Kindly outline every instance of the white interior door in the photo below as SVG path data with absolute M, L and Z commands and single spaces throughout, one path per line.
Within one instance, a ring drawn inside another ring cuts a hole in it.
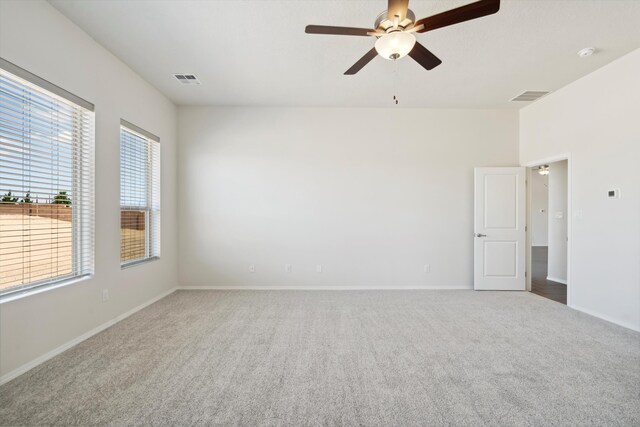
M 521 167 L 475 168 L 474 214 L 474 290 L 525 290 L 525 212 L 526 206 L 525 193 L 525 179 L 526 169 Z

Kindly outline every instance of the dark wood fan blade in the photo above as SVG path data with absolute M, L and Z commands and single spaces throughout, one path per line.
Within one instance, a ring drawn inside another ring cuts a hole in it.
M 343 75 L 354 75 L 359 71 L 373 59 L 377 56 L 377 51 L 373 48 L 369 51 L 361 58 L 350 68 Z
M 360 36 L 369 36 L 366 34 L 375 30 L 370 29 L 347 27 L 326 26 L 318 25 L 307 25 L 305 29 L 305 33 L 312 34 L 337 35 Z
M 500 0 L 481 0 L 476 2 L 466 5 L 425 18 L 418 20 L 414 25 L 424 24 L 424 29 L 417 31 L 421 33 L 452 25 L 496 13 L 500 8 Z
M 399 22 L 402 22 L 406 17 L 408 6 L 409 0 L 388 0 L 388 19 L 392 21 L 395 15 L 399 15 Z
M 442 63 L 442 61 L 420 43 L 416 42 L 413 48 L 408 55 L 426 69 L 430 70 L 434 68 Z

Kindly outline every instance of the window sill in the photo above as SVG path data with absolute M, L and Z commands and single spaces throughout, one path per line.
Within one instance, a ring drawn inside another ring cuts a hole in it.
M 161 258 L 158 256 L 153 256 L 155 257 L 150 257 L 136 260 L 121 264 L 121 269 L 127 269 L 141 264 L 145 264 L 152 261 L 158 260 Z
M 73 284 L 87 280 L 93 277 L 93 273 L 81 276 L 62 280 L 54 283 L 36 286 L 27 289 L 14 291 L 0 296 L 0 304 L 2 304 L 17 300 L 48 291 Z

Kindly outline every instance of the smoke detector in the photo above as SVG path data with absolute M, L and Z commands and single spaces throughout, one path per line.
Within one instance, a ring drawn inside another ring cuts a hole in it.
M 595 52 L 595 48 L 591 47 L 587 47 L 578 51 L 578 55 L 581 57 L 587 57 L 593 55 Z
M 201 83 L 197 77 L 198 76 L 196 76 L 192 74 L 173 74 L 173 75 L 181 84 L 186 85 L 200 85 Z

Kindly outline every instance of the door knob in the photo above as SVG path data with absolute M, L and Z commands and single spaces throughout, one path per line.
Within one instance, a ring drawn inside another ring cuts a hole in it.
M 477 233 L 476 232 L 475 237 L 487 237 L 487 235 L 485 234 Z

